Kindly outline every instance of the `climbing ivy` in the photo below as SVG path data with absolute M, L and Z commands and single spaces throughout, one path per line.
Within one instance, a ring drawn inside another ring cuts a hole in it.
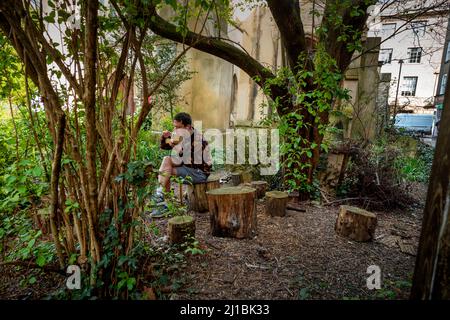
M 270 86 L 288 83 L 289 91 L 294 107 L 290 112 L 280 115 L 275 111 L 280 110 L 280 100 L 270 101 L 268 106 L 273 110 L 261 123 L 267 125 L 277 124 L 281 138 L 280 153 L 282 165 L 287 170 L 284 174 L 285 184 L 289 191 L 296 191 L 310 193 L 314 187 L 306 172 L 312 165 L 310 160 L 317 149 L 328 152 L 328 144 L 321 142 L 328 124 L 328 115 L 332 108 L 333 104 L 337 99 L 346 100 L 350 98 L 348 90 L 341 87 L 343 76 L 338 70 L 335 60 L 327 54 L 323 47 L 318 46 L 312 57 L 305 54 L 299 57 L 299 66 L 295 71 L 290 68 L 282 68 L 277 72 L 276 77 L 267 81 L 263 89 L 265 94 L 268 95 Z M 298 134 L 304 129 L 316 129 L 320 137 L 319 141 L 310 136 L 302 136 Z M 305 68 L 309 58 L 313 61 L 313 68 Z

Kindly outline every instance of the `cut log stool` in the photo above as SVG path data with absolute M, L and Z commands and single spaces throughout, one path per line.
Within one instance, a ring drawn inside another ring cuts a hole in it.
M 169 240 L 171 244 L 181 244 L 190 240 L 190 237 L 195 237 L 195 219 L 191 216 L 185 215 L 177 216 L 169 219 L 168 224 L 168 230 Z
M 220 177 L 216 175 L 211 174 L 208 178 L 207 182 L 190 185 L 187 186 L 188 205 L 189 209 L 201 213 L 209 211 L 208 205 L 208 201 L 207 197 L 206 192 L 213 189 L 220 188 Z
M 207 191 L 210 213 L 211 231 L 213 236 L 223 237 L 244 238 L 252 238 L 256 233 L 257 226 L 256 213 L 256 189 L 247 187 L 227 187 L 213 190 Z
M 251 187 L 256 189 L 257 198 L 260 199 L 264 197 L 265 196 L 268 184 L 266 181 L 252 181 L 251 183 Z
M 336 221 L 335 227 L 335 231 L 340 235 L 351 239 L 357 241 L 369 241 L 373 239 L 377 223 L 377 219 L 376 215 L 372 213 L 362 209 L 355 207 L 344 205 L 340 207 L 340 211 Z
M 231 175 L 231 183 L 233 186 L 237 186 L 242 183 L 241 173 L 239 172 L 232 172 Z
M 289 196 L 287 192 L 277 191 L 270 191 L 265 193 L 266 199 L 265 211 L 267 215 L 272 216 L 285 216 L 286 212 L 286 207 L 289 200 Z

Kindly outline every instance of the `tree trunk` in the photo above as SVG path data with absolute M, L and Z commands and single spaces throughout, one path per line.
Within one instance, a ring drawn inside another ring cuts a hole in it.
M 436 149 L 431 174 L 423 220 L 418 252 L 411 291 L 411 298 L 424 300 L 435 299 L 450 299 L 450 222 L 449 218 L 450 206 L 450 81 L 447 81 L 443 111 L 440 123 L 438 137 L 436 143 Z M 450 78 L 450 70 L 448 76 Z
M 188 205 L 189 209 L 200 213 L 207 212 L 209 209 L 208 204 L 207 191 L 215 189 L 220 188 L 219 178 L 215 177 L 210 177 L 206 183 L 200 183 L 192 185 L 187 185 L 188 197 Z
M 336 221 L 335 227 L 335 231 L 340 235 L 349 238 L 353 240 L 362 242 L 369 241 L 373 239 L 377 223 L 377 219 L 376 215 L 372 213 L 359 208 L 344 205 L 340 207 L 340 211 Z
M 54 241 L 57 254 L 59 262 L 61 268 L 64 268 L 65 263 L 62 251 L 61 243 L 59 238 L 59 234 L 56 221 L 57 216 L 59 207 L 59 180 L 61 169 L 61 162 L 63 150 L 63 145 L 65 130 L 66 123 L 66 119 L 64 114 L 62 114 L 58 121 L 57 135 L 55 143 L 55 148 L 52 167 L 51 180 L 51 201 L 50 224 L 52 235 Z
M 171 244 L 181 244 L 187 242 L 189 242 L 191 237 L 195 237 L 195 219 L 190 216 L 185 215 L 181 216 L 177 216 L 172 218 L 168 221 L 168 230 L 169 240 Z
M 256 190 L 248 187 L 227 187 L 213 190 L 207 192 L 210 212 L 212 235 L 220 237 L 249 238 L 253 237 L 256 233 L 257 224 L 256 215 Z
M 266 214 L 273 217 L 274 216 L 281 216 L 279 217 L 285 216 L 286 212 L 286 207 L 289 200 L 289 198 L 288 193 L 280 191 L 271 191 L 265 193 L 266 199 L 265 210 Z
M 88 190 L 89 208 L 88 213 L 90 237 L 91 245 L 93 249 L 93 256 L 94 264 L 99 263 L 101 256 L 101 252 L 96 233 L 96 229 L 98 214 L 98 186 L 97 181 L 96 158 L 97 137 L 96 122 L 96 81 L 97 45 L 98 11 L 98 0 L 87 1 L 86 14 L 85 49 L 85 83 L 84 102 L 86 113 L 86 152 L 88 180 L 87 182 Z

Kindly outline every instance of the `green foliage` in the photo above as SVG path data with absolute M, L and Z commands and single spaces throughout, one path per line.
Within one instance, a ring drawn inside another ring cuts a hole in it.
M 55 254 L 54 244 L 43 239 L 42 231 L 34 228 L 26 211 L 21 211 L 13 215 L 0 214 L 0 243 L 5 243 L 7 248 L 0 247 L 0 251 L 5 257 L 5 261 L 14 261 L 18 260 L 33 261 L 39 266 L 43 266 L 53 261 Z
M 407 299 L 409 295 L 409 292 L 411 288 L 412 284 L 410 280 L 385 280 L 381 289 L 375 291 L 373 298 L 379 300 L 390 300 Z
M 413 182 L 417 182 L 428 183 L 431 171 L 432 161 L 433 163 L 434 149 L 430 146 L 419 142 L 418 145 L 417 151 L 415 156 L 402 155 L 397 158 L 394 164 L 399 171 L 400 176 L 408 181 Z
M 194 236 L 189 236 L 187 240 L 182 246 L 183 249 L 185 254 L 196 255 L 204 255 L 206 252 L 206 250 L 202 248 L 201 248 L 200 244 L 198 240 L 196 240 Z
M 269 106 L 273 111 L 269 117 L 263 120 L 261 124 L 270 125 L 275 121 L 278 125 L 282 140 L 280 151 L 283 166 L 286 170 L 285 175 L 285 182 L 289 191 L 298 191 L 310 194 L 315 188 L 306 173 L 311 166 L 311 160 L 315 151 L 322 150 L 327 151 L 328 147 L 325 143 L 318 144 L 309 136 L 301 136 L 300 132 L 317 128 L 319 134 L 322 138 L 328 125 L 321 120 L 322 115 L 330 113 L 334 99 L 349 99 L 348 91 L 339 86 L 343 76 L 337 70 L 335 60 L 327 54 L 323 48 L 319 47 L 316 52 L 312 62 L 314 66 L 311 72 L 305 67 L 309 58 L 303 55 L 299 59 L 299 71 L 295 75 L 291 69 L 285 68 L 280 69 L 276 77 L 267 81 L 263 91 L 269 96 L 271 85 L 281 85 L 289 83 L 289 91 L 294 101 L 294 109 L 280 117 L 275 112 L 281 107 L 279 101 L 270 101 Z M 309 119 L 304 119 L 303 110 L 307 109 Z
M 351 146 L 351 157 L 346 169 L 344 178 L 337 190 L 337 195 L 343 197 L 359 197 L 364 200 L 365 206 L 375 209 L 382 208 L 408 207 L 417 203 L 418 199 L 412 196 L 410 192 L 414 182 L 427 183 L 429 178 L 434 150 L 430 147 L 410 137 L 405 138 L 396 134 L 387 134 L 380 137 L 370 145 L 366 146 L 355 145 Z

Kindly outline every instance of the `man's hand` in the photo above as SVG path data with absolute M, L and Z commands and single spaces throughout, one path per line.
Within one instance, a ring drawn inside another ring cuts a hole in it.
M 165 143 L 172 147 L 175 145 L 172 139 L 168 138 L 166 138 L 165 141 Z

